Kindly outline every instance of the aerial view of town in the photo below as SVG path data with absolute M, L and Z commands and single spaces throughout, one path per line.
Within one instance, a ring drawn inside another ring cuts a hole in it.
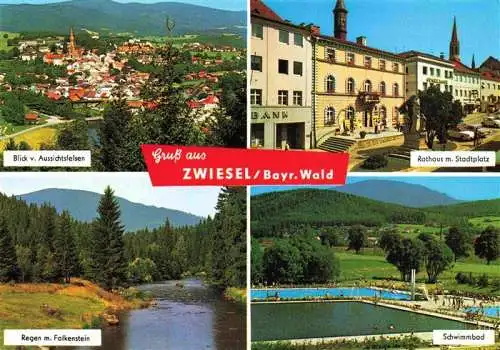
M 251 43 L 250 102 L 252 106 L 250 144 L 255 148 L 310 150 L 332 152 L 346 152 L 350 154 L 349 168 L 353 171 L 442 171 L 438 168 L 410 168 L 410 152 L 417 150 L 440 151 L 497 151 L 497 167 L 478 168 L 478 171 L 498 171 L 500 162 L 500 42 L 489 38 L 498 38 L 500 29 L 498 23 L 499 3 L 494 1 L 441 1 L 438 6 L 414 0 L 404 2 L 339 0 L 335 1 L 319 0 L 309 7 L 307 1 L 289 3 L 277 0 L 251 0 Z
M 232 9 L 215 9 L 186 3 L 156 2 L 136 3 L 101 0 L 38 1 L 36 5 L 17 2 L 0 6 L 0 150 L 92 150 L 92 169 L 106 171 L 140 171 L 145 169 L 139 145 L 147 143 L 154 144 L 213 145 L 246 147 L 246 5 L 244 1 L 234 1 Z

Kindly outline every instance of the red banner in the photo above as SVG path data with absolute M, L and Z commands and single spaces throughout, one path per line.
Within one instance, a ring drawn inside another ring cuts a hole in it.
M 243 149 L 237 149 L 210 147 L 182 146 L 150 145 L 142 145 L 142 150 L 153 186 L 235 186 L 258 185 L 308 185 L 345 184 L 348 164 L 348 154 L 319 152 Z

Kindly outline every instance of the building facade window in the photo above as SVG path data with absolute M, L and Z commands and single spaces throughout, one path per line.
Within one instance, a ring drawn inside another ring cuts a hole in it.
M 294 36 L 294 45 L 298 46 L 303 47 L 303 36 L 301 34 L 295 33 Z
M 262 89 L 251 89 L 250 98 L 251 96 L 251 105 L 262 105 Z
M 280 30 L 279 33 L 279 42 L 283 43 L 288 45 L 289 43 L 289 32 L 288 32 L 284 30 Z
M 386 86 L 385 82 L 381 82 L 379 87 L 380 93 L 383 96 L 387 95 L 386 94 Z
M 354 53 L 347 53 L 347 64 L 354 65 L 355 63 L 355 57 Z
M 288 91 L 286 90 L 279 90 L 278 93 L 278 105 L 288 105 Z
M 434 76 L 434 69 L 432 66 L 430 69 L 430 75 L 433 76 Z
M 439 77 L 440 77 L 441 73 L 441 70 L 440 69 L 436 69 L 436 76 Z
M 386 69 L 386 61 L 384 60 L 380 60 L 379 63 L 379 69 L 383 71 L 387 70 Z
M 395 72 L 399 72 L 399 64 L 397 63 L 393 63 L 393 71 Z
M 288 74 L 288 60 L 279 59 L 278 64 L 278 73 L 283 74 Z
M 252 55 L 251 58 L 251 69 L 255 71 L 259 71 L 262 72 L 262 56 Z
M 427 66 L 423 66 L 422 69 L 422 71 L 423 75 L 427 75 L 428 73 L 428 68 Z
M 372 66 L 372 58 L 368 56 L 365 56 L 364 59 L 364 66 L 367 68 L 371 68 Z
M 331 125 L 335 124 L 335 110 L 333 107 L 329 107 L 325 109 L 324 125 Z
M 252 23 L 252 36 L 258 38 L 263 39 L 263 25 L 261 24 L 256 23 Z
M 347 80 L 346 91 L 349 94 L 354 94 L 355 90 L 355 82 L 353 78 L 350 78 Z
M 297 75 L 302 76 L 303 74 L 303 64 L 304 63 L 295 61 L 293 64 L 293 71 L 294 75 Z
M 372 92 L 372 85 L 370 80 L 366 80 L 364 83 L 364 91 L 367 92 Z
M 293 94 L 293 105 L 298 106 L 302 106 L 303 104 L 303 96 L 302 91 L 294 91 Z
M 399 85 L 396 83 L 394 83 L 393 86 L 393 96 L 398 97 L 399 95 Z
M 334 93 L 335 92 L 335 88 L 336 82 L 334 76 L 330 75 L 329 74 L 326 78 L 326 92 L 330 93 Z
M 331 48 L 326 48 L 325 53 L 325 59 L 331 62 L 335 62 L 336 56 L 336 54 L 335 49 Z

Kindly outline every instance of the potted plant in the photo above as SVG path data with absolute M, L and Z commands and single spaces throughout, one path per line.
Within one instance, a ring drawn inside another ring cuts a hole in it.
M 363 139 L 365 138 L 366 134 L 366 132 L 365 131 L 361 131 L 360 134 L 360 138 Z

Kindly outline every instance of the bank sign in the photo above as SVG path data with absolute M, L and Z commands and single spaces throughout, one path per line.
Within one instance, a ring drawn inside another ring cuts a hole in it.
M 259 112 L 261 111 L 252 111 L 251 114 L 251 119 L 254 120 L 270 120 L 274 119 L 275 120 L 283 120 L 288 119 L 288 112 L 283 110 L 284 111 L 272 111 L 274 112 L 265 111 Z

